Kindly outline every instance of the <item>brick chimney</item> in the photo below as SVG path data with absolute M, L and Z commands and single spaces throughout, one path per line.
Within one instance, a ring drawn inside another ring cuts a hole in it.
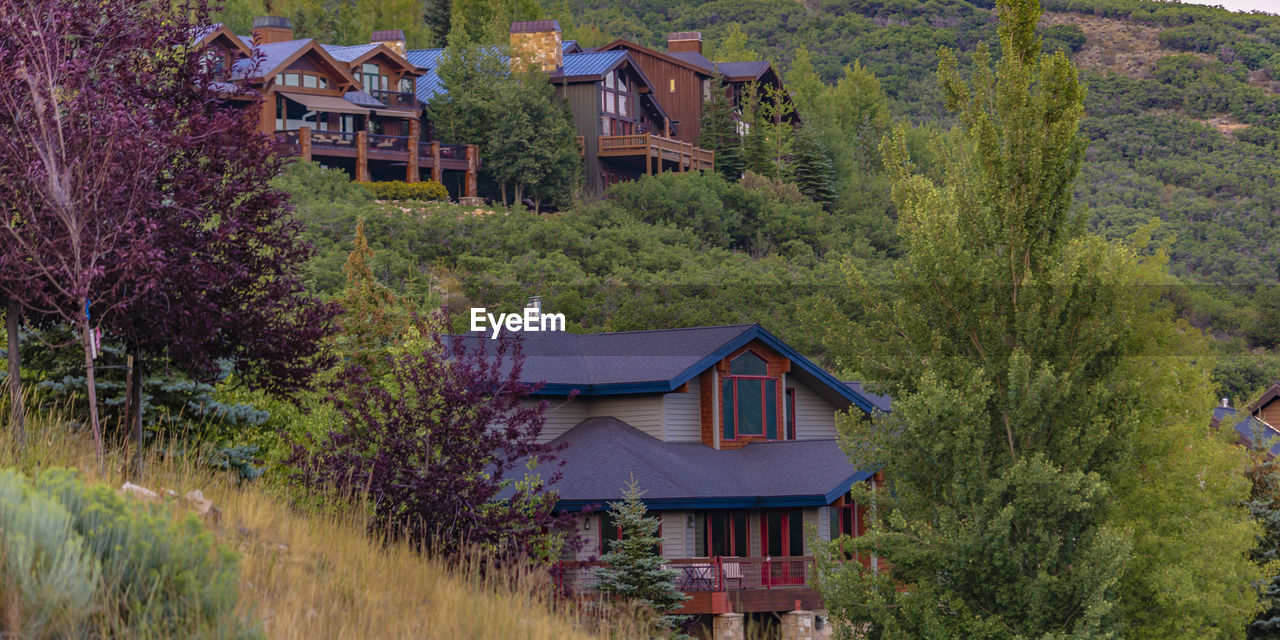
M 254 41 L 260 44 L 269 44 L 293 40 L 293 34 L 291 20 L 285 17 L 267 16 L 260 16 L 253 19 L 252 34 Z
M 407 48 L 405 36 L 403 30 L 379 30 L 372 32 L 371 43 L 380 44 L 384 44 L 401 56 L 406 55 Z
M 668 34 L 668 50 L 670 53 L 683 52 L 691 52 L 702 53 L 702 36 L 700 32 L 696 31 L 688 31 L 686 32 L 677 32 Z
M 563 52 L 560 26 L 556 20 L 513 22 L 510 31 L 510 43 L 512 54 L 511 64 L 515 67 L 519 65 L 533 63 L 538 65 L 544 72 L 550 72 L 563 67 Z

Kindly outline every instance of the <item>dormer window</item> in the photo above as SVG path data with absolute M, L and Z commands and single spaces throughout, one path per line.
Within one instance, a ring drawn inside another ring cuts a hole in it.
M 730 361 L 730 373 L 721 380 L 722 439 L 756 438 L 770 440 L 778 440 L 778 397 L 779 379 L 768 375 L 768 362 L 752 351 L 747 351 Z

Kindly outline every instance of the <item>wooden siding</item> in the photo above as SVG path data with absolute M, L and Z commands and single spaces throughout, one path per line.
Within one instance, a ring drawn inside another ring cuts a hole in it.
M 570 110 L 577 133 L 584 140 L 584 166 L 585 186 L 587 193 L 598 194 L 603 193 L 604 188 L 601 172 L 602 168 L 599 158 L 599 138 L 602 134 L 599 89 L 597 83 L 555 84 L 556 95 L 564 100 Z
M 687 67 L 633 48 L 628 48 L 629 54 L 653 84 L 655 97 L 671 120 L 680 122 L 677 135 L 672 136 L 682 141 L 697 144 L 703 102 L 702 87 L 702 75 Z M 671 82 L 675 80 L 675 92 L 670 92 Z
M 702 386 L 700 376 L 689 381 L 686 391 L 667 393 L 663 397 L 665 440 L 675 442 L 697 442 L 701 440 L 701 412 Z
M 793 376 L 788 376 L 788 385 L 795 390 L 796 440 L 831 439 L 836 437 L 835 414 L 837 407 L 819 396 Z
M 1267 405 L 1263 407 L 1258 411 L 1258 417 L 1271 426 L 1280 428 L 1280 400 L 1274 400 Z

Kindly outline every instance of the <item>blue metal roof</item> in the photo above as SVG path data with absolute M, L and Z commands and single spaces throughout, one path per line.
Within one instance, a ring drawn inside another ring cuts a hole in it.
M 616 50 L 612 51 L 568 54 L 563 56 L 563 75 L 568 79 L 579 77 L 591 77 L 600 76 L 615 68 L 629 57 L 626 51 Z
M 409 63 L 422 68 L 426 68 L 434 70 L 438 65 L 438 59 L 444 51 L 443 47 L 434 49 L 420 49 L 407 51 L 405 57 Z

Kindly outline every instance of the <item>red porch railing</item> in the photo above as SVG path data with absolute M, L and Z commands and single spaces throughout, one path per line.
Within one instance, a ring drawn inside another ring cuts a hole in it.
M 752 558 L 724 557 L 672 559 L 666 561 L 665 566 L 677 572 L 674 581 L 676 587 L 685 592 L 747 590 L 805 586 L 814 569 L 814 559 L 809 556 L 796 557 L 772 557 Z M 607 566 L 603 561 L 561 562 L 553 570 L 557 592 L 563 595 L 580 595 L 596 591 L 599 581 L 596 575 L 596 568 Z

